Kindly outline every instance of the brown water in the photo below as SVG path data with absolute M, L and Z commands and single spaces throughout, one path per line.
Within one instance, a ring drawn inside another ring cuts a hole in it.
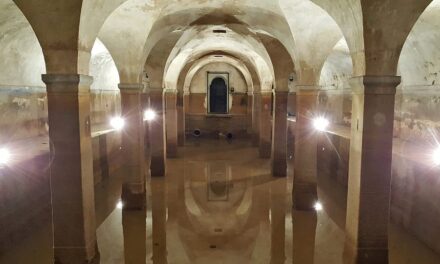
M 108 180 L 96 187 L 97 232 L 100 255 L 99 263 L 108 264 L 131 263 L 219 264 L 272 263 L 313 263 L 324 264 L 343 263 L 345 207 L 346 199 L 344 189 L 329 178 L 319 177 L 319 198 L 324 210 L 317 212 L 291 212 L 291 192 L 292 174 L 286 179 L 273 178 L 270 174 L 270 161 L 259 159 L 257 150 L 245 141 L 228 143 L 223 140 L 205 140 L 198 142 L 191 142 L 179 152 L 181 158 L 167 161 L 167 177 L 148 179 L 147 211 L 124 211 L 116 207 L 120 193 L 120 185 L 123 171 L 119 171 Z M 51 240 L 50 223 L 37 230 L 26 230 L 30 234 L 19 243 L 12 245 L 0 258 L 0 263 L 15 264 L 30 264 L 51 263 Z M 403 230 L 390 224 L 390 264 L 440 264 L 440 257 Z

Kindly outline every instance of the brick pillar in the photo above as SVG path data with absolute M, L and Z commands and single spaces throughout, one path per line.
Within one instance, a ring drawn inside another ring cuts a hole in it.
M 274 91 L 274 107 L 273 120 L 272 143 L 272 153 L 271 157 L 272 167 L 272 172 L 273 176 L 282 177 L 287 176 L 287 113 L 288 91 Z
M 119 84 L 121 96 L 121 108 L 122 116 L 125 121 L 125 125 L 121 134 L 122 136 L 122 151 L 124 175 L 124 179 L 122 191 L 122 199 L 126 209 L 141 209 L 145 207 L 145 172 L 144 131 L 142 102 L 141 98 L 143 86 L 142 84 Z
M 89 76 L 74 74 L 47 74 L 42 76 L 47 88 L 49 135 L 51 146 L 50 152 L 51 158 L 50 172 L 52 204 L 52 215 L 54 258 L 56 263 L 80 264 L 92 261 L 98 254 L 96 236 L 93 167 L 93 156 L 91 138 L 90 109 L 90 86 L 93 79 Z
M 260 117 L 261 107 L 260 109 L 261 101 L 261 95 L 258 91 L 253 93 L 252 114 L 252 128 L 253 132 L 252 137 L 253 146 L 257 147 L 259 146 L 260 130 Z
M 178 136 L 178 146 L 184 146 L 185 142 L 185 121 L 184 102 L 183 93 L 181 90 L 178 94 L 177 101 L 177 108 Z
M 272 91 L 265 91 L 260 93 L 260 100 L 261 104 L 259 105 L 261 110 L 259 116 L 260 120 L 259 143 L 259 152 L 261 158 L 271 158 L 272 132 L 272 118 L 271 114 L 272 106 Z
M 163 89 L 149 89 L 150 103 L 150 108 L 158 114 L 154 120 L 149 122 L 149 130 L 151 154 L 150 172 L 152 177 L 161 176 L 165 176 L 166 170 L 166 151 L 165 132 L 164 127 L 165 119 L 164 110 Z
M 347 263 L 388 263 L 388 228 L 390 204 L 391 169 L 395 96 L 397 86 L 400 82 L 400 77 L 392 76 L 365 76 L 352 78 L 353 102 L 351 137 L 347 207 L 345 255 L 348 259 Z
M 165 121 L 166 141 L 166 150 L 167 158 L 177 158 L 178 140 L 178 126 L 177 95 L 177 90 L 171 89 L 167 89 L 164 91 L 165 103 L 165 117 L 166 123 Z

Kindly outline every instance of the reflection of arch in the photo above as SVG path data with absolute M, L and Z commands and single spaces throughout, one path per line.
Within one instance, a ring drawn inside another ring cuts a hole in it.
M 227 82 L 224 78 L 220 76 L 216 76 L 210 83 L 208 93 L 209 91 L 209 113 L 216 114 L 224 114 L 228 113 L 228 86 Z

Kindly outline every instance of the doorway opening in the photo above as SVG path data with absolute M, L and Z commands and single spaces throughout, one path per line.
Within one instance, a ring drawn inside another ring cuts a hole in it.
M 228 104 L 229 98 L 228 84 L 226 79 L 221 76 L 217 76 L 212 79 L 208 88 L 208 95 L 209 101 L 208 114 L 227 114 L 229 109 Z

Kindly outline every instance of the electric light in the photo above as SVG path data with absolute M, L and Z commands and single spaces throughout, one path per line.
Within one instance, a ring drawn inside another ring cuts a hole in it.
M 123 209 L 124 205 L 122 201 L 120 200 L 119 200 L 116 206 L 117 209 Z
M 1 148 L 0 151 L 0 165 L 2 165 L 7 164 L 10 160 L 11 155 L 9 150 L 6 148 Z
M 318 117 L 313 120 L 313 126 L 314 126 L 316 130 L 321 131 L 321 132 L 326 131 L 326 130 L 330 123 L 327 118 L 322 117 Z
M 156 117 L 156 112 L 150 109 L 147 109 L 144 113 L 144 120 L 151 121 L 155 119 Z
M 432 159 L 435 165 L 438 165 L 436 166 L 440 165 L 440 147 L 437 148 L 437 149 L 433 151 L 432 155 Z
M 121 130 L 124 126 L 125 124 L 125 120 L 123 118 L 119 117 L 115 117 L 111 119 L 110 124 L 113 128 L 117 130 Z
M 314 208 L 317 212 L 318 210 L 318 212 L 323 210 L 323 206 L 319 201 L 315 203 Z

